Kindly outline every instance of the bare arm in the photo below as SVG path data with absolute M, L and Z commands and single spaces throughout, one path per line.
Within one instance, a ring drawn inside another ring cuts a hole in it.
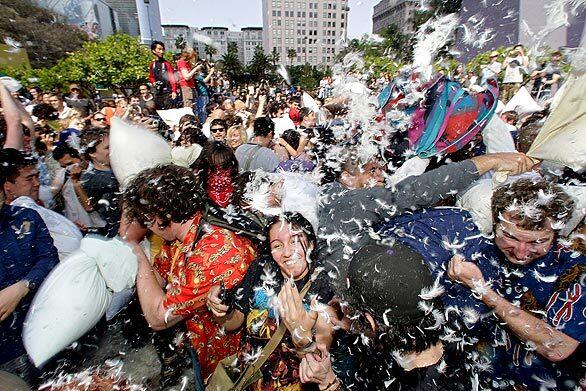
M 21 150 L 24 148 L 24 139 L 21 127 L 21 113 L 17 104 L 4 84 L 0 83 L 0 99 L 7 128 L 6 140 L 3 148 L 11 148 Z
M 553 362 L 565 360 L 578 348 L 579 342 L 551 326 L 546 322 L 537 318 L 530 313 L 515 306 L 488 287 L 482 294 L 481 300 L 489 307 L 493 309 L 497 317 L 506 323 L 506 327 L 524 341 L 529 341 L 533 343 L 538 353 Z M 448 266 L 448 275 L 450 279 L 460 282 L 471 290 L 478 286 L 485 286 L 485 281 L 481 270 L 473 262 L 466 262 L 461 256 L 457 255 L 452 258 Z
M 498 318 L 505 322 L 507 328 L 524 341 L 530 341 L 534 343 L 538 353 L 551 361 L 555 362 L 564 360 L 570 356 L 579 346 L 579 342 L 551 326 L 546 322 L 537 318 L 528 312 L 521 309 L 515 306 L 492 290 L 490 288 L 487 293 L 482 296 L 482 301 L 488 306 L 493 309 Z
M 144 315 L 150 327 L 157 331 L 166 329 L 176 324 L 184 318 L 180 316 L 174 315 L 164 307 L 165 294 L 157 278 L 156 274 L 158 274 L 150 264 L 142 249 L 137 245 L 134 250 L 138 257 L 138 269 L 136 286 L 140 304 Z

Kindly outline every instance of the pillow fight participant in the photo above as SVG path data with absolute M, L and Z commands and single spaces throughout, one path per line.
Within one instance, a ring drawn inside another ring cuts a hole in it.
M 243 281 L 234 294 L 233 300 L 221 296 L 221 287 L 217 285 L 208 291 L 207 304 L 219 323 L 229 331 L 244 327 L 244 336 L 241 341 L 238 356 L 238 364 L 242 372 L 247 364 L 252 364 L 279 327 L 279 322 L 283 322 L 287 330 L 286 334 L 261 368 L 262 377 L 249 386 L 251 390 L 301 389 L 299 369 L 299 361 L 305 354 L 315 351 L 317 343 L 328 348 L 332 341 L 333 325 L 328 319 L 335 314 L 332 309 L 320 303 L 328 303 L 333 296 L 327 276 L 318 272 L 322 269 L 313 258 L 316 240 L 312 225 L 300 214 L 287 212 L 282 215 L 276 216 L 266 225 L 271 257 L 264 255 L 252 264 Z M 301 298 L 300 292 L 310 280 L 311 285 L 307 294 Z
M 79 247 L 82 236 L 80 231 L 75 224 L 64 216 L 40 205 L 39 196 L 39 173 L 36 167 L 36 160 L 23 152 L 10 148 L 0 149 L 0 169 L 4 178 L 2 187 L 5 204 L 34 210 L 38 213 L 44 222 L 57 248 L 60 259 L 64 259 Z
M 6 168 L 11 159 L 7 158 L 7 154 L 12 154 L 11 150 L 3 149 L 0 153 L 0 255 L 0 322 L 0 370 L 15 374 L 32 384 L 36 382 L 36 376 L 33 365 L 26 354 L 21 337 L 24 321 L 35 291 L 59 260 L 57 251 L 46 225 L 36 211 L 30 208 L 23 208 L 5 203 L 5 184 L 13 179 L 10 175 L 11 170 Z
M 381 390 L 385 389 L 392 390 L 468 390 L 472 388 L 470 377 L 463 360 L 464 353 L 458 350 L 456 344 L 443 341 L 445 330 L 441 321 L 443 308 L 438 296 L 444 291 L 428 289 L 435 284 L 432 277 L 422 260 L 422 256 L 405 245 L 396 243 L 392 246 L 368 245 L 358 251 L 348 266 L 348 279 L 344 297 L 347 301 L 349 315 L 340 324 L 342 328 L 362 339 L 365 346 L 351 348 L 359 357 L 359 367 L 347 384 L 342 384 L 332 368 L 330 355 L 310 353 L 303 358 L 300 368 L 302 382 L 317 382 L 322 390 L 351 389 L 355 387 Z
M 254 136 L 251 141 L 238 147 L 235 152 L 239 165 L 241 171 L 254 171 L 259 169 L 268 172 L 273 172 L 279 164 L 279 160 L 277 156 L 270 147 L 274 134 L 274 122 L 268 117 L 260 117 L 255 120 L 254 125 Z
M 120 219 L 121 215 L 119 203 L 119 184 L 110 166 L 109 147 L 109 135 L 107 130 L 91 128 L 84 131 L 81 138 L 81 144 L 86 160 L 90 162 L 91 166 L 81 176 L 81 182 L 83 190 L 87 195 L 87 200 L 88 204 L 84 204 L 86 200 L 80 199 L 87 212 L 96 211 L 105 223 L 105 227 L 90 227 L 96 228 L 106 236 L 113 237 L 117 234 L 120 223 Z
M 491 170 L 504 171 L 516 174 L 527 171 L 533 166 L 533 162 L 523 154 L 511 153 L 492 154 L 480 156 L 461 162 L 448 164 L 420 175 L 408 177 L 391 188 L 384 188 L 384 178 L 381 167 L 375 157 L 363 163 L 356 150 L 349 150 L 342 165 L 339 180 L 323 187 L 321 192 L 318 211 L 319 225 L 319 252 L 324 261 L 324 266 L 336 274 L 338 283 L 345 281 L 344 268 L 339 266 L 347 262 L 351 253 L 373 241 L 369 234 L 376 225 L 384 222 L 386 218 L 391 217 L 406 210 L 432 206 L 454 192 L 463 191 L 482 175 Z
M 212 286 L 222 282 L 228 289 L 239 284 L 256 255 L 256 251 L 249 239 L 226 229 L 207 224 L 202 219 L 203 197 L 199 194 L 200 184 L 195 175 L 187 169 L 172 165 L 164 165 L 143 171 L 130 182 L 123 196 L 125 211 L 129 220 L 138 222 L 167 241 L 152 267 L 141 249 L 136 249 L 139 255 L 137 282 L 138 297 L 146 320 L 154 330 L 163 330 L 185 320 L 191 341 L 196 381 L 203 390 L 203 381 L 212 374 L 219 360 L 236 353 L 240 337 L 240 331 L 226 332 L 214 321 L 212 314 L 205 306 L 206 295 Z
M 175 79 L 173 67 L 168 61 L 164 59 L 165 49 L 165 45 L 159 41 L 153 41 L 150 48 L 155 58 L 151 63 L 149 67 L 149 79 L 151 84 L 155 90 L 154 97 L 157 109 L 166 109 L 171 108 L 171 101 L 176 99 L 177 95 L 177 87 Z
M 194 171 L 197 175 L 210 201 L 221 208 L 225 208 L 233 202 L 233 197 L 235 190 L 236 181 L 238 176 L 238 163 L 233 152 L 228 146 L 221 142 L 217 141 L 213 141 L 204 148 L 200 156 L 193 166 Z
M 226 140 L 227 125 L 224 119 L 217 118 L 212 120 L 210 124 L 210 131 L 212 140 L 221 142 L 225 142 Z
M 496 223 L 494 240 L 482 236 L 468 213 L 458 209 L 438 209 L 397 217 L 384 226 L 382 236 L 389 235 L 419 252 L 434 275 L 447 290 L 441 297 L 447 312 L 460 314 L 463 319 L 459 327 L 466 332 L 460 343 L 473 343 L 478 340 L 494 345 L 495 356 L 491 358 L 493 374 L 482 379 L 490 389 L 514 387 L 536 389 L 545 385 L 562 387 L 576 385 L 583 374 L 580 363 L 574 359 L 580 357 L 584 338 L 583 326 L 585 302 L 580 293 L 583 289 L 586 258 L 572 250 L 564 240 L 557 243 L 556 233 L 572 213 L 573 201 L 559 188 L 542 180 L 533 181 L 521 179 L 498 189 L 493 196 L 492 211 Z M 498 323 L 488 314 L 492 313 L 497 317 Z

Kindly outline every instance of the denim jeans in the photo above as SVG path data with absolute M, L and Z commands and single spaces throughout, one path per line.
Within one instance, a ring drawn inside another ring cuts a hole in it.
M 207 118 L 207 114 L 206 107 L 209 102 L 209 97 L 204 95 L 198 95 L 196 102 L 196 109 L 197 113 L 196 114 L 202 125 L 206 120 Z
M 201 373 L 201 368 L 198 357 L 197 353 L 193 348 L 189 348 L 189 350 L 193 367 L 194 375 L 194 379 L 195 387 L 196 391 L 205 391 L 205 389 Z

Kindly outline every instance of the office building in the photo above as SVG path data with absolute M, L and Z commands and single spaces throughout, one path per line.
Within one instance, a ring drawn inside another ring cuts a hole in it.
M 262 46 L 263 29 L 260 27 L 244 27 L 239 31 L 232 31 L 225 27 L 213 26 L 199 28 L 191 28 L 191 38 L 193 41 L 193 46 L 197 51 L 200 57 L 210 60 L 210 56 L 206 52 L 206 45 L 211 45 L 216 49 L 211 59 L 213 62 L 219 60 L 223 55 L 227 53 L 229 43 L 234 43 L 238 50 L 238 57 L 241 62 L 246 65 L 252 60 L 256 46 Z
M 415 12 L 421 5 L 421 0 L 382 0 L 374 6 L 372 19 L 373 25 L 372 32 L 376 34 L 380 33 L 385 28 L 392 24 L 397 25 L 403 33 L 410 34 L 414 32 L 412 18 Z
M 113 9 L 117 13 L 121 32 L 140 37 L 141 43 L 149 44 L 154 40 L 163 41 L 163 37 L 160 12 L 159 7 L 159 0 L 105 0 Z
M 189 26 L 185 25 L 166 24 L 162 26 L 165 46 L 167 50 L 175 52 L 180 50 L 176 45 L 178 38 L 182 37 L 185 42 L 187 46 L 193 46 L 193 39 L 192 30 Z
M 462 0 L 461 21 L 471 26 L 478 24 L 474 31 L 481 32 L 490 29 L 492 38 L 481 47 L 463 43 L 462 37 L 464 33 L 463 29 L 457 29 L 456 34 L 457 48 L 463 60 L 467 61 L 479 53 L 495 49 L 501 46 L 512 46 L 518 43 L 530 46 L 532 39 L 523 26 L 525 22 L 532 33 L 537 33 L 545 27 L 547 23 L 546 5 L 550 4 L 552 0 L 519 0 L 502 2 L 498 0 L 489 0 L 485 3 L 477 0 Z M 566 49 L 570 50 L 579 47 L 580 43 L 584 44 L 584 27 L 586 19 L 586 6 L 576 8 L 576 15 L 568 9 L 568 26 L 561 27 L 553 31 L 544 38 L 541 45 L 556 49 Z M 500 4 L 497 6 L 491 6 L 492 2 Z
M 347 28 L 349 7 L 347 0 L 262 0 L 263 24 L 263 45 L 265 54 L 269 54 L 274 50 L 278 51 L 282 63 L 295 65 L 306 64 L 331 66 L 335 61 L 338 40 L 347 38 Z M 295 51 L 295 56 L 289 57 L 289 51 Z

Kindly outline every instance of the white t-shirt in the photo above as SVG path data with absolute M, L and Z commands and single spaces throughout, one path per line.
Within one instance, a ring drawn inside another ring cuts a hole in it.
M 39 205 L 31 198 L 26 196 L 21 196 L 12 202 L 11 205 L 33 209 L 40 215 L 48 229 L 58 253 L 60 261 L 64 259 L 78 249 L 82 238 L 82 234 L 76 225 L 65 217 L 57 213 Z
M 525 61 L 525 57 L 521 56 L 518 56 L 511 60 L 510 60 L 509 64 L 506 68 L 503 80 L 503 83 L 523 83 L 523 75 L 524 69 L 523 65 Z
M 64 200 L 64 215 L 71 221 L 89 228 L 96 228 L 103 227 L 106 225 L 105 221 L 101 218 L 97 212 L 93 212 L 89 213 L 84 209 L 79 200 L 76 193 L 72 182 L 69 178 L 64 183 L 66 170 L 62 169 L 57 174 L 57 176 L 59 183 L 63 183 L 61 190 L 61 194 Z

